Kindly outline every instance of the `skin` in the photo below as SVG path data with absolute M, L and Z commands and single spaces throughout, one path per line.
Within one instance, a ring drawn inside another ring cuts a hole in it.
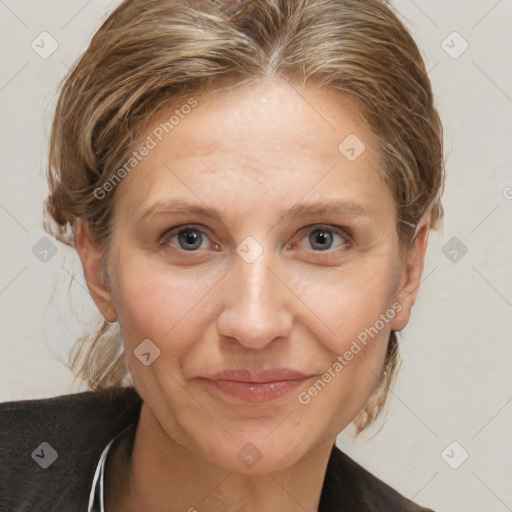
M 155 147 L 119 185 L 114 206 L 113 231 L 108 264 L 101 259 L 101 250 L 90 237 L 85 223 L 79 224 L 75 240 L 91 295 L 106 320 L 121 322 L 129 370 L 143 402 L 131 459 L 119 444 L 107 464 L 107 510 L 246 512 L 317 510 L 330 451 L 338 434 L 354 419 L 373 391 L 384 360 L 390 329 L 399 331 L 407 325 L 422 275 L 428 235 L 427 221 L 420 222 L 414 246 L 406 258 L 400 256 L 393 197 L 376 172 L 379 162 L 371 132 L 362 120 L 354 100 L 308 86 L 293 86 L 276 79 L 251 87 L 197 98 L 199 104 Z M 197 376 L 235 366 L 259 369 L 287 367 L 313 376 L 286 396 L 260 403 L 241 402 L 213 391 Z M 375 325 L 380 315 L 399 302 L 401 308 L 376 336 L 307 404 L 299 403 L 297 394 L 308 390 L 366 328 Z M 368 213 L 353 210 L 285 218 L 283 213 L 298 203 L 329 202 L 363 204 Z M 153 204 L 177 199 L 218 209 L 222 219 L 214 219 L 162 207 L 139 219 Z M 337 148 L 348 134 L 356 134 L 367 148 L 355 161 L 349 161 Z M 133 352 L 144 339 L 149 339 L 161 350 L 159 357 L 145 367 Z M 250 235 L 264 252 L 249 264 L 235 250 Z M 255 446 L 262 456 L 252 467 L 246 467 L 236 455 L 248 442 Z M 187 251 L 187 239 L 176 230 L 162 238 L 166 230 L 193 223 L 200 240 Z M 337 235 L 331 227 L 340 225 L 348 234 Z M 172 115 L 172 110 L 155 120 L 155 126 Z M 313 234 L 319 227 L 326 238 L 318 240 Z M 102 269 L 107 271 L 109 279 L 101 279 Z

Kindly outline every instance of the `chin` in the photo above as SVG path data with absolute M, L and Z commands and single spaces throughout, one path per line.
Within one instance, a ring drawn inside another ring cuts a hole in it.
M 289 444 L 291 439 L 277 438 L 270 440 L 267 432 L 256 435 L 231 438 L 218 443 L 214 447 L 210 446 L 202 450 L 204 457 L 215 465 L 229 471 L 251 475 L 278 472 L 292 466 L 305 456 L 308 450 L 303 439 L 295 437 L 293 446 Z

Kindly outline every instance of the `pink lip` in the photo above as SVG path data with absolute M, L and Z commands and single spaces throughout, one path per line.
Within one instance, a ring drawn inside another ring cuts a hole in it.
M 240 369 L 238 370 L 226 370 L 202 376 L 203 382 L 218 391 L 244 401 L 251 402 L 262 402 L 272 400 L 287 394 L 312 376 L 297 371 L 288 369 L 275 369 L 256 372 Z

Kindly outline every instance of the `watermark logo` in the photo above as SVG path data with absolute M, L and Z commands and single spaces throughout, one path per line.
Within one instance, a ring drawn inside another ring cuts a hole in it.
M 146 366 L 150 365 L 160 356 L 161 352 L 158 346 L 149 339 L 145 339 L 138 345 L 134 351 L 134 355 Z
M 452 441 L 441 453 L 441 458 L 453 469 L 457 469 L 466 461 L 470 454 L 456 441 Z
M 443 254 L 453 263 L 457 263 L 468 253 L 468 248 L 461 240 L 456 237 L 452 237 L 447 243 L 443 245 L 442 250 Z
M 365 144 L 354 134 L 350 134 L 338 145 L 338 150 L 351 162 L 355 161 L 365 150 L 366 148 Z
M 224 14 L 231 16 L 235 16 L 241 13 L 244 9 L 247 3 L 247 0 L 211 0 L 211 2 L 215 8 Z
M 57 254 L 58 250 L 56 246 L 48 237 L 44 236 L 32 247 L 32 252 L 41 262 L 46 263 L 49 261 Z
M 33 459 L 41 468 L 46 469 L 57 459 L 58 455 L 57 451 L 47 442 L 42 442 L 32 453 L 31 455 Z
M 237 246 L 236 250 L 237 254 L 249 264 L 254 262 L 263 252 L 263 248 L 252 236 L 248 236 Z
M 442 41 L 441 46 L 444 51 L 453 59 L 457 59 L 469 48 L 469 44 L 459 32 L 455 31 L 451 33 Z
M 257 462 L 261 459 L 262 455 L 261 451 L 252 443 L 247 443 L 238 451 L 237 456 L 242 463 L 249 468 L 253 467 Z
M 48 32 L 44 31 L 39 34 L 32 42 L 30 47 L 43 59 L 47 59 L 58 49 L 59 45 L 58 43 Z

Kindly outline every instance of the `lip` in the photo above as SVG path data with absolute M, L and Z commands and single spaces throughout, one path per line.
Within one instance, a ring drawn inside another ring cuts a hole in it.
M 284 368 L 282 369 L 272 369 L 256 372 L 244 369 L 225 370 L 200 377 L 205 384 L 223 395 L 227 395 L 246 402 L 264 402 L 276 399 L 284 396 L 313 376 L 294 370 Z

